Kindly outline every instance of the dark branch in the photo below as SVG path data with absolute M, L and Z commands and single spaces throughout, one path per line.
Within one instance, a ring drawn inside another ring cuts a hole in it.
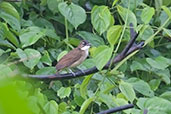
M 114 65 L 115 64 L 121 61 L 130 54 L 137 50 L 141 49 L 143 47 L 144 43 L 145 42 L 140 42 L 139 44 L 135 44 L 135 41 L 138 35 L 133 29 L 131 23 L 130 25 L 130 29 L 131 39 L 121 53 L 116 56 L 112 61 L 112 59 L 105 65 L 103 69 L 108 69 L 111 63 L 112 65 L 112 69 Z M 75 76 L 71 73 L 61 74 L 43 75 L 29 75 L 25 74 L 24 77 L 32 78 L 34 79 L 45 80 L 49 79 L 50 80 L 57 80 L 66 79 L 75 78 L 79 77 L 84 76 L 98 72 L 98 69 L 96 67 L 92 67 L 92 68 L 81 71 L 78 71 L 74 72 Z
M 108 114 L 113 113 L 124 110 L 131 108 L 135 107 L 134 106 L 133 104 L 127 104 L 129 105 L 125 105 L 118 107 L 112 108 L 98 113 L 96 114 Z

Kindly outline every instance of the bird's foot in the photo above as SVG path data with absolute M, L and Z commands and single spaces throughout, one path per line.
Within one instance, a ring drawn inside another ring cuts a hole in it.
M 75 78 L 76 74 L 70 69 L 69 70 Z

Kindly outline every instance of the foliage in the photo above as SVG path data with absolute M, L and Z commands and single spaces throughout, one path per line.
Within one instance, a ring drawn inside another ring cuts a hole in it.
M 129 114 L 141 114 L 146 108 L 149 114 L 167 114 L 171 113 L 171 98 L 170 76 L 171 66 L 171 23 L 171 4 L 170 0 L 157 0 L 153 1 L 143 0 L 81 0 L 42 0 L 38 1 L 30 0 L 22 0 L 22 2 L 10 2 L 0 1 L 0 74 L 1 78 L 0 89 L 1 92 L 0 97 L 0 113 L 5 114 L 17 113 L 70 114 L 89 114 L 96 113 L 114 107 L 120 106 L 131 102 L 136 106 L 132 109 L 126 110 L 121 113 Z M 19 78 L 23 73 L 32 74 L 53 74 L 56 72 L 54 67 L 58 60 L 70 50 L 74 47 L 78 45 L 81 39 L 88 40 L 92 45 L 90 52 L 90 57 L 78 67 L 82 69 L 90 68 L 95 65 L 100 71 L 94 74 L 84 77 L 68 80 L 48 81 L 28 80 L 18 79 L 14 80 L 8 77 L 17 75 Z M 109 59 L 112 58 L 122 51 L 130 39 L 129 24 L 133 23 L 134 29 L 139 32 L 138 41 L 145 41 L 144 49 L 135 52 L 116 65 L 114 69 L 102 70 L 102 69 Z

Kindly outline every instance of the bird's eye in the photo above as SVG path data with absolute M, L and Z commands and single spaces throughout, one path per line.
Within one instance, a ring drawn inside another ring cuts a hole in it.
M 84 45 L 87 43 L 83 42 L 81 43 Z

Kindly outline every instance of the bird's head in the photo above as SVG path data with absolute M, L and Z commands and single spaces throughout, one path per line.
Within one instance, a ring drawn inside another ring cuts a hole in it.
M 79 48 L 82 50 L 88 50 L 90 47 L 91 46 L 89 42 L 85 40 L 81 41 L 78 47 Z

